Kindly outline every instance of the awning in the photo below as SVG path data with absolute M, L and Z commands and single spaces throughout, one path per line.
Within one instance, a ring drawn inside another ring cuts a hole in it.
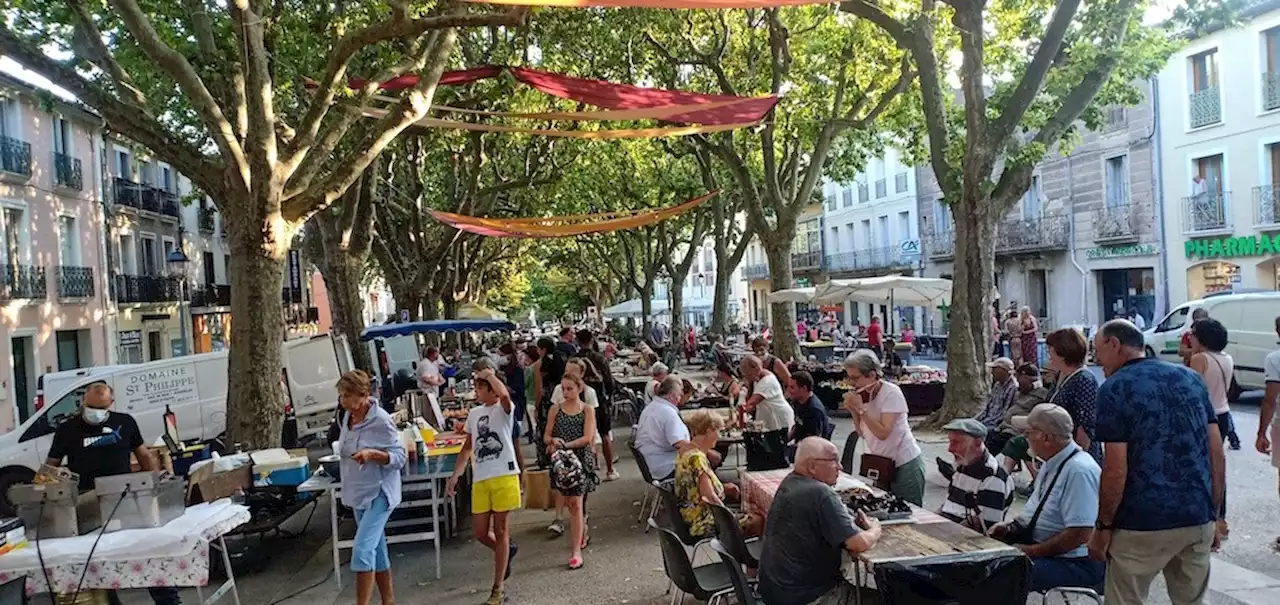
M 511 331 L 515 329 L 515 324 L 509 321 L 488 319 L 461 319 L 457 320 L 433 320 L 392 324 L 370 327 L 361 335 L 360 340 L 365 341 L 381 338 L 418 334 L 454 332 L 468 332 Z

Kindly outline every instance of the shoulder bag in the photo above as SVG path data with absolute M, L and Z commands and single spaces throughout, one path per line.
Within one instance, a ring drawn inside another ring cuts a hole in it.
M 1055 484 L 1065 468 L 1072 458 L 1083 450 L 1077 449 L 1062 463 L 1047 486 L 1031 518 L 1026 526 L 1015 523 L 1000 540 L 1008 544 L 1034 544 L 1033 532 L 1035 527 Z

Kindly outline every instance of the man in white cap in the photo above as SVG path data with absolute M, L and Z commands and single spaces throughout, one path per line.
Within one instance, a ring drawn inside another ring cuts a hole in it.
M 1004 417 L 1006 411 L 1016 400 L 1018 393 L 1017 382 L 1012 378 L 1016 367 L 1009 357 L 1000 357 L 986 364 L 991 373 L 993 382 L 986 406 L 976 419 L 990 430 L 995 430 Z
M 1101 470 L 1096 461 L 1076 444 L 1073 438 L 1075 425 L 1069 412 L 1059 405 L 1039 404 L 1027 416 L 1015 416 L 1012 421 L 1017 429 L 1024 431 L 1031 453 L 1045 461 L 1026 505 L 1016 519 L 991 528 L 991 536 L 1017 544 L 1032 560 L 1031 592 L 1043 592 L 1055 587 L 1080 587 L 1097 589 L 1103 583 L 1106 569 L 1104 562 L 1089 559 L 1087 546 L 1097 519 Z
M 946 500 L 939 511 L 942 516 L 984 533 L 992 526 L 1003 521 L 1013 500 L 1013 484 L 1007 471 L 998 463 L 984 445 L 989 429 L 975 419 L 956 419 L 944 426 L 948 439 L 948 452 L 954 457 L 955 469 L 950 478 Z

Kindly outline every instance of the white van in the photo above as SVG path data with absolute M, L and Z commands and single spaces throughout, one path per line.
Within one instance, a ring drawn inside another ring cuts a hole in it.
M 384 338 L 376 338 L 366 341 L 371 360 L 377 369 L 379 384 L 384 385 L 391 385 L 391 377 L 395 376 L 400 370 L 408 370 L 415 374 L 416 364 L 421 358 L 417 336 L 413 334 Z
M 152 443 L 163 434 L 163 416 L 167 408 L 175 414 L 181 439 L 207 441 L 219 436 L 226 431 L 227 412 L 226 408 L 228 351 L 164 359 L 149 363 L 97 367 L 46 374 L 41 379 L 44 406 L 11 432 L 0 437 L 0 499 L 11 484 L 29 480 L 46 458 L 56 429 L 63 421 L 77 413 L 88 386 L 100 382 L 108 383 L 114 390 L 114 410 L 132 415 L 137 422 L 145 442 Z M 340 376 L 338 354 L 331 339 L 325 335 L 282 342 L 282 383 L 286 396 L 286 409 L 296 415 L 299 435 L 324 433 L 337 405 L 337 396 L 334 386 Z
M 1175 308 L 1144 335 L 1146 354 L 1179 364 L 1178 348 L 1182 335 L 1190 329 L 1192 314 L 1197 307 L 1206 309 L 1210 317 L 1222 323 L 1228 332 L 1228 344 L 1224 352 L 1231 355 L 1236 367 L 1230 397 L 1234 401 L 1243 390 L 1265 389 L 1264 360 L 1269 353 L 1280 347 L 1274 321 L 1280 314 L 1280 292 L 1251 292 L 1247 293 L 1223 293 L 1184 303 Z

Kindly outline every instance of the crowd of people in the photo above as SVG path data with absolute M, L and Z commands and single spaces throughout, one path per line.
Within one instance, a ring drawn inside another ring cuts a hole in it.
M 1146 357 L 1142 333 L 1130 320 L 1113 320 L 1098 328 L 1091 344 L 1078 329 L 1065 328 L 1046 335 L 1047 365 L 1039 368 L 1033 349 L 1018 346 L 1018 359 L 1000 356 L 986 364 L 993 384 L 979 414 L 945 424 L 949 459 L 935 461 L 948 484 L 943 502 L 934 509 L 943 517 L 1018 547 L 1031 559 L 1030 590 L 1040 592 L 1059 586 L 1098 587 L 1112 604 L 1143 604 L 1154 577 L 1163 572 L 1173 603 L 1203 603 L 1211 554 L 1228 535 L 1224 448 L 1238 442 L 1227 401 L 1233 368 L 1223 324 L 1198 311 L 1182 345 L 1182 365 Z M 736 367 L 721 362 L 716 369 L 720 392 L 736 404 L 734 414 L 750 415 L 755 448 L 770 454 L 764 464 L 791 469 L 764 515 L 739 515 L 744 535 L 762 537 L 766 545 L 757 570 L 761 595 L 770 605 L 847 604 L 855 588 L 842 579 L 842 554 L 872 549 L 882 535 L 878 521 L 851 513 L 832 488 L 842 471 L 863 476 L 908 503 L 924 506 L 925 461 L 907 418 L 908 406 L 900 388 L 887 379 L 885 362 L 873 349 L 856 349 L 843 363 L 851 388 L 842 402 L 855 427 L 841 454 L 831 439 L 833 428 L 808 372 L 792 369 L 770 353 L 768 342 L 757 338 Z M 555 490 L 557 515 L 551 531 L 570 534 L 569 569 L 580 569 L 588 540 L 586 502 L 601 482 L 617 478 L 608 426 L 615 382 L 593 333 L 569 331 L 523 350 L 504 345 L 500 360 L 480 359 L 474 367 L 478 405 L 469 411 L 464 430 L 469 438 L 448 487 L 451 493 L 467 465 L 473 466 L 472 509 L 476 539 L 494 552 L 494 582 L 490 603 L 500 603 L 517 548 L 510 538 L 507 515 L 521 504 L 520 418 L 524 401 L 535 407 L 528 423 Z M 654 362 L 631 443 L 652 476 L 674 491 L 679 517 L 694 537 L 715 534 L 714 508 L 740 502 L 739 472 L 724 465 L 721 433 L 733 420 L 711 409 L 680 415 L 690 385 L 661 362 Z M 385 432 L 387 421 L 369 401 L 368 377 L 344 376 L 342 450 L 371 463 L 351 469 L 359 526 L 352 566 L 358 573 L 358 597 L 382 586 L 387 563 L 381 527 L 400 492 L 390 486 L 405 455 Z M 1267 389 L 1255 447 L 1280 463 L 1271 441 L 1279 436 L 1280 353 L 1266 358 Z M 424 386 L 439 385 L 430 350 L 418 372 Z M 1026 504 L 1018 515 L 1010 515 L 1019 478 L 1026 474 Z M 1087 367 L 1091 352 L 1107 379 L 1101 383 Z M 1027 317 L 1010 317 L 1021 328 Z

